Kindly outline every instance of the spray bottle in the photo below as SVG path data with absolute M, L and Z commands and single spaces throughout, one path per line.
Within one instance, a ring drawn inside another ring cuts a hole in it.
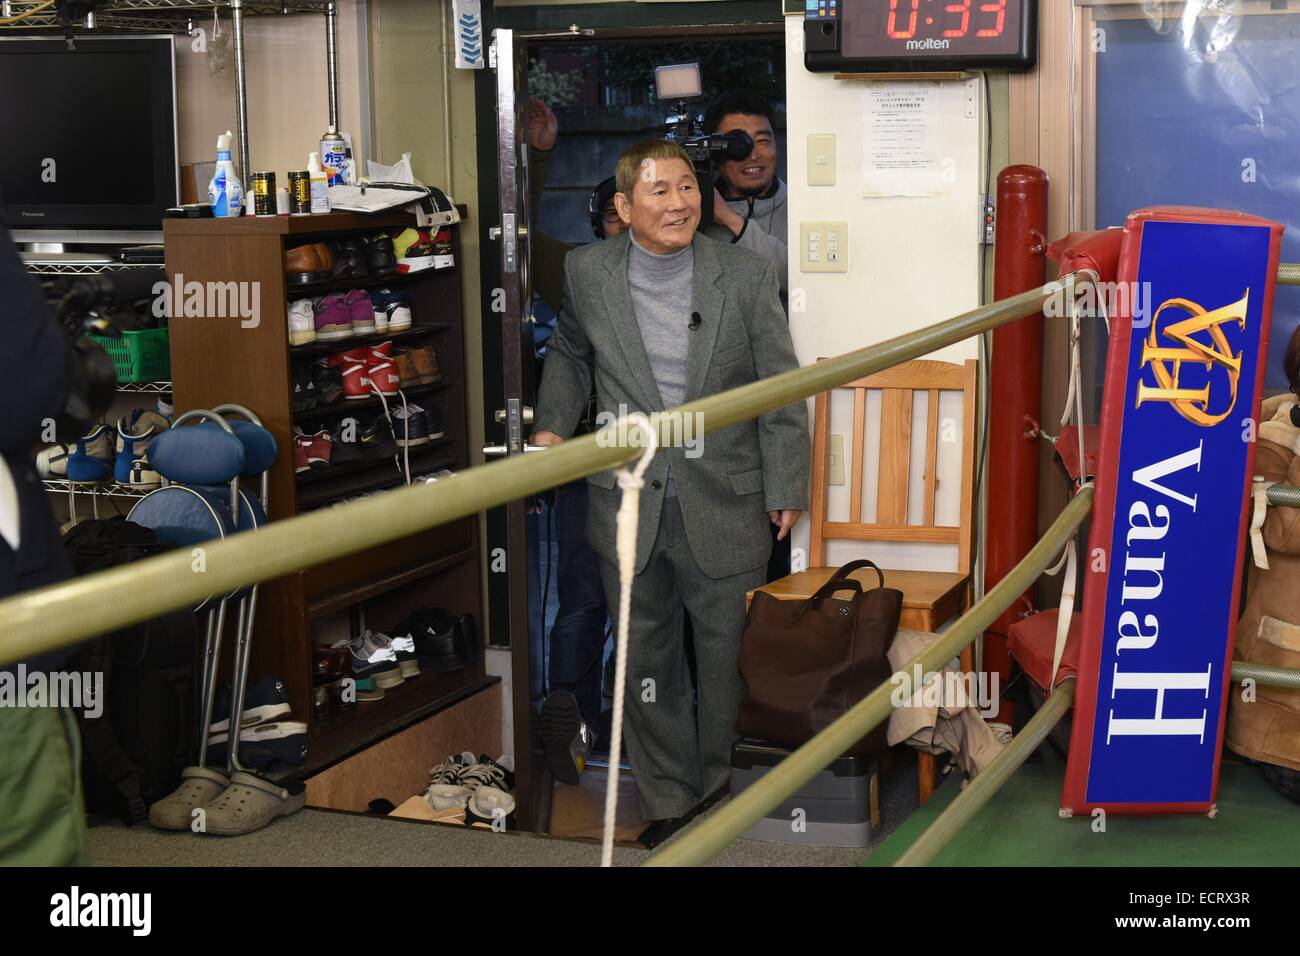
M 208 198 L 213 208 L 213 216 L 218 217 L 237 217 L 242 214 L 244 192 L 242 183 L 238 177 L 231 156 L 232 132 L 228 130 L 225 134 L 218 137 L 216 170 L 208 188 Z
M 332 124 L 321 138 L 319 157 L 328 177 L 328 186 L 342 185 L 348 182 L 346 177 L 347 145 L 346 140 L 339 133 Z
M 312 214 L 330 213 L 330 203 L 328 193 L 328 181 L 326 172 L 322 166 L 319 153 L 313 152 L 309 154 L 308 171 L 311 201 L 310 210 Z

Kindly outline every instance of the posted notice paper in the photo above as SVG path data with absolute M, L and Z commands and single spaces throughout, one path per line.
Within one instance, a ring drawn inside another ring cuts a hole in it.
M 939 154 L 939 89 L 934 83 L 883 83 L 872 85 L 866 92 L 864 125 L 863 162 L 864 195 L 870 197 L 935 195 L 943 192 L 942 166 Z

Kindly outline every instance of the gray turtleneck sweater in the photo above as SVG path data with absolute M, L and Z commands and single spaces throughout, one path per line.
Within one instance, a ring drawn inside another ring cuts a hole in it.
M 645 250 L 633 234 L 628 259 L 628 280 L 635 317 L 639 326 L 644 345 L 665 409 L 676 407 L 684 402 L 693 290 L 694 247 L 688 246 L 674 253 L 662 255 Z
M 674 253 L 662 255 L 648 251 L 631 235 L 627 277 L 634 311 L 648 359 L 665 409 L 676 407 L 684 403 L 693 292 L 694 250 L 690 245 Z M 670 473 L 665 494 L 670 497 L 676 494 L 675 482 Z

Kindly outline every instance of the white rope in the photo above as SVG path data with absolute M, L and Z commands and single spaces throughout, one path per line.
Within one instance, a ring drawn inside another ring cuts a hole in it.
M 620 469 L 617 476 L 619 485 L 623 492 L 617 519 L 616 539 L 619 570 L 619 603 L 615 654 L 616 658 L 609 771 L 607 780 L 601 863 L 602 867 L 611 867 L 618 794 L 618 782 L 621 759 L 622 728 L 626 675 L 626 660 L 630 614 L 630 603 L 635 566 L 640 492 L 644 485 L 644 475 L 657 450 L 658 434 L 647 417 L 639 413 L 631 413 L 614 425 L 622 436 L 630 436 L 628 425 L 635 425 L 646 448 L 634 470 Z

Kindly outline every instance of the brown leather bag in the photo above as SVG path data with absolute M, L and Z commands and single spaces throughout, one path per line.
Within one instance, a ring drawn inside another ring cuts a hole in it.
M 747 616 L 740 657 L 740 670 L 749 690 L 741 704 L 736 730 L 740 735 L 797 748 L 849 710 L 892 676 L 886 653 L 896 633 L 902 610 L 903 592 L 885 587 L 883 572 L 869 560 L 857 560 L 842 566 L 809 600 L 784 602 L 762 591 L 754 594 Z M 886 748 L 886 723 L 881 724 L 847 752 L 858 757 L 880 753 Z M 881 586 L 867 591 L 847 575 L 864 566 L 876 570 Z M 833 596 L 844 590 L 854 592 L 847 601 Z

